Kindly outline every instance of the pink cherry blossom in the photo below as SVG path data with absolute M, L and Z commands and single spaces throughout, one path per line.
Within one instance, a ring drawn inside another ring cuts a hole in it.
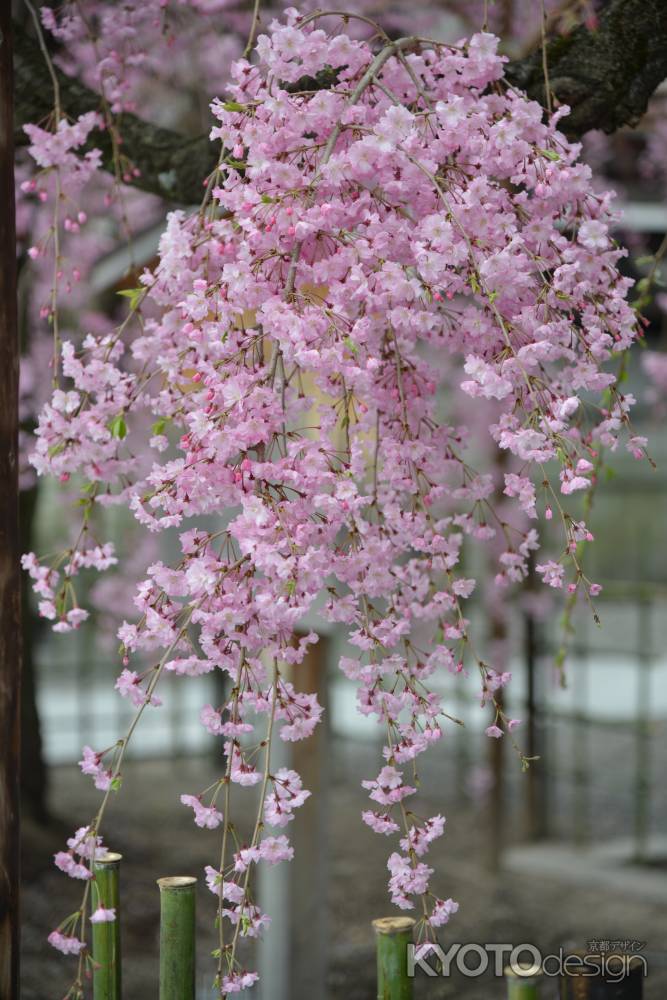
M 65 954 L 79 955 L 86 946 L 84 941 L 80 940 L 73 936 L 64 934 L 57 930 L 48 935 L 48 942 L 55 948 Z
M 180 798 L 181 803 L 194 809 L 194 820 L 196 825 L 203 828 L 214 829 L 219 826 L 223 819 L 222 813 L 213 806 L 204 806 L 198 797 L 191 795 L 183 794 Z
M 111 570 L 118 559 L 109 543 L 93 541 L 88 525 L 99 509 L 116 504 L 130 509 L 142 537 L 174 529 L 175 558 L 142 558 L 131 606 L 118 630 L 123 666 L 115 687 L 140 713 L 159 702 L 155 687 L 219 670 L 225 675 L 225 703 L 201 709 L 201 724 L 222 742 L 223 770 L 212 790 L 180 796 L 200 828 L 223 828 L 224 858 L 205 872 L 222 920 L 235 928 L 234 938 L 258 935 L 269 921 L 252 899 L 255 870 L 293 857 L 288 839 L 264 830 L 285 828 L 310 796 L 295 770 L 271 767 L 271 742 L 307 739 L 324 717 L 315 693 L 299 690 L 300 668 L 318 637 L 310 622 L 343 624 L 347 643 L 340 670 L 355 684 L 358 712 L 378 723 L 384 742 L 378 775 L 362 782 L 376 808 L 363 810 L 363 820 L 375 833 L 399 837 L 388 861 L 390 897 L 400 909 L 420 908 L 428 929 L 445 925 L 459 904 L 433 895 L 426 853 L 444 830 L 444 817 L 418 818 L 405 801 L 417 795 L 418 759 L 445 735 L 450 720 L 440 681 L 477 671 L 489 737 L 499 738 L 519 723 L 504 716 L 497 694 L 511 679 L 498 660 L 488 667 L 474 651 L 466 603 L 476 589 L 474 550 L 493 563 L 498 594 L 522 583 L 542 542 L 540 528 L 566 496 L 594 485 L 597 450 L 626 440 L 632 454 L 642 455 L 646 442 L 630 430 L 631 395 L 621 392 L 609 363 L 637 339 L 637 323 L 618 264 L 624 253 L 609 236 L 617 218 L 610 195 L 597 191 L 579 150 L 558 127 L 566 108 L 550 115 L 506 81 L 497 38 L 485 30 L 454 46 L 405 39 L 388 50 L 290 9 L 257 38 L 255 58 L 235 60 L 224 99 L 213 99 L 211 140 L 221 156 L 220 168 L 207 183 L 202 211 L 171 211 L 153 264 L 130 293 L 126 322 L 95 324 L 80 341 L 61 337 L 56 387 L 39 414 L 31 462 L 37 475 L 52 475 L 70 491 L 81 484 L 86 527 L 50 565 L 29 553 L 22 561 L 40 598 L 40 611 L 58 633 L 76 629 L 88 613 L 74 592 L 82 569 Z M 53 129 L 28 126 L 31 156 L 53 185 L 30 178 L 25 196 L 49 201 L 62 178 L 67 202 L 55 225 L 72 240 L 93 224 L 72 200 L 98 169 L 99 155 L 74 153 L 102 124 L 97 115 L 55 120 Z M 145 15 L 128 4 L 108 28 L 118 46 L 102 44 L 102 68 L 89 67 L 113 112 L 132 109 L 131 85 L 123 75 L 147 57 L 134 43 L 140 18 L 161 12 L 150 0 Z M 593 540 L 586 525 L 562 514 L 562 543 L 536 567 L 546 587 L 594 590 L 579 561 L 580 542 Z M 100 847 L 95 821 L 55 856 L 58 867 L 75 877 Z M 74 11 L 45 13 L 45 24 L 60 41 L 89 51 L 86 24 Z M 252 838 L 234 841 L 227 805 L 248 787 L 258 803 Z M 258 976 L 239 967 L 235 942 L 217 970 L 223 995 L 249 988 Z M 86 746 L 80 766 L 102 790 L 113 787 L 118 765 Z M 339 82 L 329 90 L 287 86 L 334 66 Z M 503 474 L 482 456 L 468 425 L 477 421 L 490 451 L 503 453 Z M 48 238 L 31 239 L 35 268 L 45 262 Z M 465 416 L 455 420 L 446 405 L 452 396 L 466 398 Z M 45 319 L 58 320 L 58 287 L 43 307 Z M 129 669 L 144 656 L 148 670 Z

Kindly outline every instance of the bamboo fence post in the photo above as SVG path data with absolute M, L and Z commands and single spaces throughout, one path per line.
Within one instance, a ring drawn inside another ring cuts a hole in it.
M 376 935 L 377 963 L 377 1000 L 413 1000 L 413 978 L 408 976 L 407 961 L 407 947 L 413 940 L 414 919 L 406 917 L 388 917 L 374 920 L 373 925 Z
M 509 966 L 504 969 L 507 986 L 507 1000 L 540 1000 L 540 985 L 543 978 L 540 968 L 536 966 L 516 967 Z
M 160 890 L 160 955 L 159 1000 L 195 1000 L 195 942 L 196 878 L 189 876 L 173 876 L 156 880 Z
M 121 1000 L 121 952 L 120 929 L 119 872 L 122 855 L 109 852 L 96 858 L 94 862 L 94 899 L 98 904 L 115 910 L 116 917 L 115 921 L 92 924 L 92 951 L 95 968 L 93 974 L 93 1000 Z

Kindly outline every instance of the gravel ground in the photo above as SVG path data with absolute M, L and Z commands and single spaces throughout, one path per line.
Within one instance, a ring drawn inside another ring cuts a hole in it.
M 462 798 L 450 763 L 433 761 L 423 787 L 439 789 L 437 796 L 422 796 L 423 813 L 444 812 L 448 817 L 447 832 L 431 853 L 439 891 L 460 901 L 460 912 L 446 929 L 445 946 L 455 942 L 530 942 L 549 954 L 565 943 L 584 945 L 591 939 L 634 939 L 645 942 L 650 969 L 644 992 L 645 1000 L 663 1000 L 667 995 L 666 907 L 660 904 L 622 896 L 607 887 L 596 889 L 506 872 L 491 874 L 488 867 L 489 845 L 495 833 L 489 826 L 487 809 L 479 798 Z M 220 832 L 199 830 L 192 824 L 190 812 L 178 804 L 176 795 L 206 787 L 218 774 L 211 759 L 129 763 L 123 787 L 108 816 L 104 836 L 109 847 L 123 854 L 123 931 L 125 998 L 140 1000 L 157 996 L 158 893 L 154 880 L 162 875 L 192 873 L 203 877 L 202 866 L 215 860 Z M 327 1000 L 372 1000 L 376 996 L 371 919 L 392 913 L 386 893 L 386 855 L 394 846 L 371 833 L 358 818 L 366 803 L 358 780 L 376 774 L 377 749 L 367 744 L 348 746 L 333 743 L 328 800 L 327 843 L 310 844 L 316 860 L 328 855 L 328 872 L 320 908 L 328 920 Z M 24 823 L 23 874 L 23 1000 L 58 1000 L 65 995 L 74 961 L 58 956 L 45 942 L 46 935 L 66 915 L 77 907 L 78 887 L 54 869 L 49 859 L 75 827 L 89 820 L 99 795 L 72 767 L 52 771 L 51 804 L 56 821 L 46 828 Z M 502 982 L 489 977 L 432 979 L 422 976 L 416 985 L 416 999 L 498 1000 L 506 995 Z M 198 912 L 198 996 L 210 997 L 213 898 L 201 887 Z M 301 871 L 296 861 L 291 864 L 292 893 L 307 898 L 314 873 Z M 309 961 L 308 947 L 300 946 L 291 952 L 293 965 L 306 968 Z M 288 1000 L 312 1000 L 312 994 L 294 986 Z M 509 811 L 516 811 L 516 783 L 510 787 Z M 307 810 L 317 808 L 312 799 L 302 810 L 302 823 L 308 828 Z M 557 996 L 552 980 L 544 1000 Z M 270 988 L 262 993 L 261 1000 L 275 1000 Z M 250 824 L 250 799 L 243 822 Z

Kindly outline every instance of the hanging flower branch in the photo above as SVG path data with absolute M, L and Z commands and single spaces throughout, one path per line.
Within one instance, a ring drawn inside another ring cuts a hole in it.
M 390 899 L 401 909 L 419 908 L 419 940 L 427 946 L 458 905 L 433 893 L 426 853 L 445 828 L 443 816 L 420 817 L 409 807 L 416 785 L 403 771 L 441 737 L 451 715 L 428 679 L 471 667 L 478 670 L 490 737 L 508 737 L 527 766 L 496 692 L 509 678 L 477 655 L 464 607 L 477 582 L 461 571 L 462 549 L 502 541 L 496 584 L 502 586 L 525 579 L 542 517 L 560 519 L 563 547 L 537 561 L 543 582 L 591 600 L 600 589 L 587 578 L 576 553 L 589 528 L 566 511 L 567 496 L 590 487 L 599 444 L 614 447 L 628 424 L 629 404 L 604 366 L 636 338 L 635 316 L 626 299 L 629 282 L 619 274 L 610 195 L 596 193 L 578 150 L 558 129 L 564 106 L 545 121 L 543 109 L 505 82 L 496 38 L 483 32 L 458 47 L 412 37 L 370 45 L 294 12 L 257 39 L 255 61 L 237 61 L 229 101 L 214 100 L 212 138 L 224 151 L 199 213 L 172 212 L 160 244 L 159 262 L 130 296 L 130 314 L 141 326 L 87 337 L 79 353 L 67 342 L 61 348 L 64 379 L 40 418 L 34 464 L 40 473 L 83 478 L 85 504 L 126 503 L 149 533 L 178 528 L 182 556 L 175 565 L 151 564 L 135 597 L 140 620 L 120 628 L 124 666 L 116 687 L 139 708 L 129 735 L 105 752 L 86 748 L 81 766 L 106 793 L 98 816 L 56 860 L 70 876 L 87 879 L 107 799 L 119 786 L 127 742 L 167 671 L 194 676 L 220 669 L 231 678 L 227 703 L 202 708 L 201 723 L 223 741 L 227 768 L 213 787 L 181 798 L 200 827 L 221 829 L 220 857 L 206 878 L 219 903 L 218 989 L 223 998 L 258 979 L 238 961 L 239 938 L 258 935 L 268 921 L 253 897 L 253 870 L 293 856 L 284 829 L 310 794 L 292 769 L 271 767 L 271 741 L 307 739 L 323 714 L 314 695 L 300 693 L 286 677 L 286 666 L 300 663 L 317 636 L 311 632 L 295 646 L 294 632 L 310 611 L 346 627 L 349 647 L 339 666 L 356 684 L 359 712 L 377 719 L 387 737 L 378 776 L 363 782 L 372 803 L 362 820 L 378 833 L 399 838 L 388 860 Z M 495 510 L 493 470 L 475 469 L 469 433 L 448 423 L 439 389 L 461 368 L 471 409 L 493 399 L 497 412 L 487 436 L 511 457 L 503 490 L 517 511 L 514 524 Z M 75 578 L 80 566 L 110 564 L 111 550 L 87 545 L 85 534 L 67 560 L 64 594 L 55 569 L 25 557 L 55 628 L 74 626 Z M 51 939 L 63 951 L 81 951 L 75 994 L 83 983 L 85 904 Z M 252 785 L 261 791 L 252 837 L 243 842 L 232 819 L 235 797 Z M 140 653 L 157 659 L 143 674 L 130 668 Z M 308 89 L 324 71 L 332 77 L 329 89 Z M 215 533 L 201 525 L 213 514 L 223 521 Z M 144 414 L 154 422 L 143 440 Z M 630 451 L 644 450 L 629 432 Z

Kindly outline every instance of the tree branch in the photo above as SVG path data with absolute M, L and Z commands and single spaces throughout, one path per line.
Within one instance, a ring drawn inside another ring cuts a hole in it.
M 124 113 L 116 118 L 123 143 L 120 150 L 140 171 L 140 176 L 131 178 L 133 186 L 175 202 L 190 204 L 199 202 L 203 194 L 203 181 L 216 167 L 218 160 L 218 148 L 206 135 L 190 138 L 148 122 L 132 114 Z M 53 87 L 44 59 L 35 41 L 20 26 L 15 26 L 15 144 L 24 146 L 29 142 L 23 130 L 23 124 L 43 122 L 53 110 Z M 60 88 L 63 111 L 72 119 L 88 112 L 100 110 L 100 96 L 74 78 L 67 76 L 56 68 Z M 104 168 L 114 173 L 112 142 L 108 131 L 96 129 L 91 133 L 87 145 L 81 148 L 82 153 L 93 148 L 101 149 Z
M 547 47 L 547 59 L 552 93 L 560 103 L 570 105 L 571 113 L 559 126 L 570 138 L 578 138 L 591 129 L 601 129 L 609 134 L 624 125 L 635 126 L 645 112 L 649 99 L 657 87 L 667 76 L 667 5 L 664 0 L 608 0 L 601 13 L 597 30 L 591 32 L 581 25 L 568 36 L 552 40 Z M 507 64 L 506 77 L 542 105 L 546 103 L 541 51 L 537 50 L 526 58 Z
M 547 55 L 552 95 L 572 108 L 571 114 L 560 126 L 573 139 L 596 127 L 610 133 L 625 124 L 636 125 L 646 109 L 650 96 L 667 75 L 667 3 L 663 0 L 607 0 L 597 30 L 591 32 L 582 25 L 566 37 L 554 39 L 548 44 Z M 206 135 L 191 139 L 128 114 L 121 115 L 117 124 L 123 137 L 123 150 L 142 174 L 131 182 L 134 186 L 178 203 L 192 204 L 201 200 L 203 180 L 216 168 L 217 150 Z M 16 103 L 16 145 L 25 145 L 24 123 L 44 121 L 52 110 L 52 84 L 37 45 L 23 30 L 17 28 L 15 45 Z M 526 58 L 508 63 L 505 75 L 512 84 L 525 90 L 530 97 L 546 105 L 541 50 L 536 51 Z M 100 95 L 57 70 L 63 107 L 71 119 L 91 110 L 99 110 Z M 87 148 L 100 148 L 105 168 L 113 171 L 112 143 L 107 131 L 93 131 Z M 310 86 L 328 87 L 336 78 L 334 70 L 308 82 Z

